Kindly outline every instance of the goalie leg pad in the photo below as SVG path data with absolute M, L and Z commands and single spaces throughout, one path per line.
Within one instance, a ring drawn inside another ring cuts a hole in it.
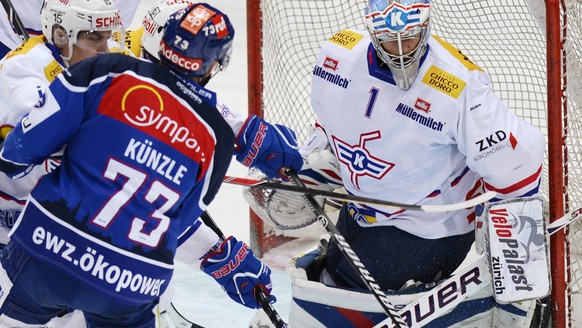
M 484 211 L 486 218 L 483 222 L 488 226 L 485 230 L 486 251 L 492 276 L 495 299 L 500 303 L 509 303 L 525 300 L 542 298 L 550 294 L 550 283 L 548 247 L 545 238 L 546 225 L 543 215 L 543 201 L 539 198 L 531 197 L 529 198 L 519 198 L 486 204 Z
M 470 322 L 472 327 L 491 327 L 494 304 L 488 277 L 488 271 L 486 262 L 482 259 L 440 284 L 425 284 L 403 291 L 387 293 L 389 301 L 397 308 L 410 327 L 450 327 L 455 325 L 466 327 L 465 322 Z M 366 290 L 358 290 L 328 286 L 316 281 L 310 281 L 298 274 L 292 285 L 292 300 L 289 323 L 293 327 L 368 327 L 376 325 L 387 318 L 383 309 L 371 293 Z M 289 266 L 295 266 L 297 270 L 311 266 L 307 261 L 316 259 L 315 250 L 296 257 Z

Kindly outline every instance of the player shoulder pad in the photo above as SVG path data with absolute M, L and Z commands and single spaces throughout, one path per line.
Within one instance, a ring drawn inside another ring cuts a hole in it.
M 467 70 L 472 71 L 476 70 L 481 71 L 485 71 L 474 63 L 466 56 L 459 50 L 454 46 L 450 44 L 442 39 L 434 35 L 431 36 L 437 41 L 438 45 L 439 44 L 449 53 L 463 65 Z
M 39 35 L 41 36 L 32 37 L 27 40 L 27 41 L 11 51 L 6 55 L 6 59 L 19 55 L 25 54 L 27 53 L 32 49 L 39 44 L 44 43 L 45 39 L 44 35 Z
M 125 36 L 125 50 L 129 50 L 135 57 L 141 57 L 142 53 L 142 38 L 144 31 L 143 27 L 140 27 L 133 30 L 126 31 Z
M 445 41 L 433 35 L 429 42 L 430 46 L 429 55 L 423 64 L 427 69 L 421 79 L 423 83 L 440 92 L 457 100 L 468 85 L 472 88 L 490 84 L 490 80 L 488 74 L 480 67 L 468 59 L 463 53 L 453 46 Z
M 349 50 L 352 50 L 361 40 L 365 38 L 365 34 L 360 31 L 348 29 L 344 29 L 332 35 L 328 40 L 328 42 Z

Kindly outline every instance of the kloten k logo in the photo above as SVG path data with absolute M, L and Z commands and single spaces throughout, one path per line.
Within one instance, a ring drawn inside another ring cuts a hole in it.
M 333 136 L 334 147 L 339 161 L 347 166 L 351 174 L 350 178 L 352 183 L 356 188 L 360 189 L 358 179 L 363 176 L 368 176 L 375 179 L 380 179 L 388 173 L 394 166 L 394 164 L 380 159 L 371 155 L 366 147 L 366 143 L 372 140 L 379 139 L 381 138 L 380 130 L 362 134 L 358 145 L 351 145 Z

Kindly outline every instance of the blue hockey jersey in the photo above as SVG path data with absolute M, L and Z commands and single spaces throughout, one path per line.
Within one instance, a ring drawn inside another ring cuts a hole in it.
M 81 281 L 117 298 L 130 302 L 146 302 L 156 298 L 164 291 L 173 271 L 173 260 L 178 237 L 192 225 L 216 195 L 231 160 L 234 141 L 234 132 L 216 109 L 216 94 L 156 64 L 118 54 L 109 54 L 91 58 L 76 65 L 57 78 L 40 98 L 34 108 L 7 137 L 0 155 L 0 169 L 12 175 L 22 174 L 31 165 L 38 164 L 65 146 L 61 166 L 41 179 L 33 190 L 21 217 L 10 238 L 39 260 L 52 263 Z

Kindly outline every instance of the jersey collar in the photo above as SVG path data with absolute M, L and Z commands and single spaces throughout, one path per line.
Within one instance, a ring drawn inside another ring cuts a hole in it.
M 52 54 L 54 58 L 61 66 L 66 68 L 67 66 L 62 58 L 60 54 L 60 51 L 58 47 L 54 45 L 47 42 L 45 42 L 45 43 L 49 50 L 51 50 Z
M 369 73 L 370 75 L 390 84 L 397 85 L 389 69 L 384 65 L 384 67 L 380 67 L 381 62 L 377 55 L 377 53 L 372 43 L 370 42 L 368 49 L 366 53 Z M 428 43 L 425 53 L 421 58 L 419 68 L 421 67 L 423 63 L 427 56 L 430 49 Z

